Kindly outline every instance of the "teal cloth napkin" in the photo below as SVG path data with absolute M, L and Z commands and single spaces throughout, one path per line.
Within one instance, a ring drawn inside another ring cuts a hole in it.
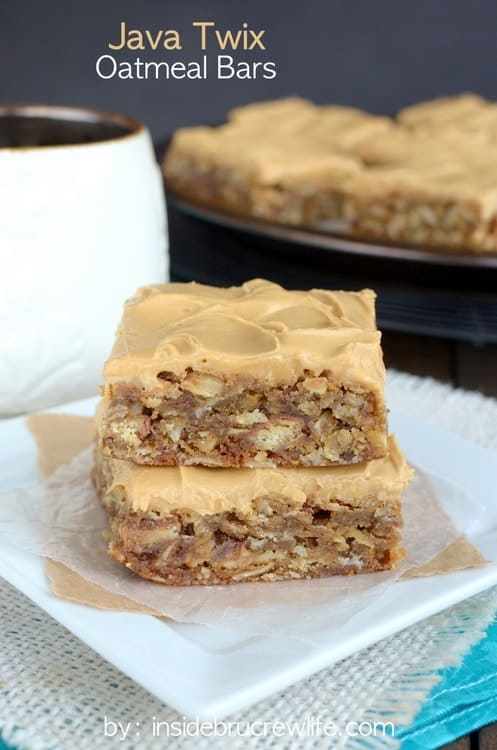
M 411 726 L 398 732 L 396 736 L 402 740 L 402 750 L 434 750 L 453 740 L 487 724 L 497 722 L 497 612 L 496 618 L 487 630 L 486 637 L 473 647 L 459 667 L 454 667 L 441 672 L 442 678 L 424 704 L 422 709 Z

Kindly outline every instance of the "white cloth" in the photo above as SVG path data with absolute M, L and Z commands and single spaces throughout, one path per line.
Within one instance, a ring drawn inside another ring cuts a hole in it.
M 0 583 L 0 728 L 6 741 L 28 750 L 95 750 L 117 746 L 130 750 L 153 750 L 166 747 L 203 750 L 212 748 L 300 750 L 327 748 L 351 750 L 400 747 L 396 738 L 370 737 L 366 740 L 352 737 L 281 736 L 225 738 L 179 736 L 171 739 L 153 737 L 150 729 L 152 717 L 164 722 L 182 721 L 182 717 L 123 675 L 6 583 Z M 247 722 L 294 722 L 299 726 L 310 716 L 331 722 L 343 730 L 349 722 L 393 721 L 398 728 L 410 724 L 438 678 L 438 670 L 458 663 L 471 646 L 481 638 L 497 607 L 497 587 L 428 619 L 345 660 L 230 718 L 244 731 Z M 489 448 L 497 449 L 497 400 L 454 389 L 431 380 L 390 372 L 387 397 L 390 407 L 417 415 Z M 114 722 L 138 722 L 142 729 L 139 737 L 132 729 L 126 740 L 110 739 L 104 735 L 104 717 Z

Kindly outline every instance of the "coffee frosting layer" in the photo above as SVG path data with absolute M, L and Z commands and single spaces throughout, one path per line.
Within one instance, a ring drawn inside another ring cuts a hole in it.
M 358 385 L 374 392 L 382 399 L 385 373 L 380 344 L 380 334 L 376 329 L 373 291 L 350 292 L 313 289 L 309 291 L 289 291 L 269 281 L 254 279 L 239 287 L 219 288 L 196 283 L 155 285 L 139 289 L 136 296 L 126 303 L 113 350 L 104 367 L 104 377 L 107 384 L 133 380 L 151 388 L 158 385 L 157 375 L 165 370 L 181 376 L 187 368 L 203 372 L 240 376 L 258 380 L 267 385 L 292 383 L 307 370 L 316 373 L 327 372 L 340 383 Z
M 354 506 L 362 505 L 366 498 L 379 505 L 399 496 L 412 477 L 413 471 L 408 465 L 394 437 L 389 436 L 389 452 L 387 457 L 365 463 L 327 468 L 275 468 L 253 469 L 241 468 L 159 467 L 141 466 L 115 459 L 103 458 L 113 478 L 109 489 L 124 489 L 127 501 L 134 512 L 155 511 L 165 513 L 183 509 L 205 514 L 227 512 L 235 509 L 243 513 L 250 512 L 252 501 L 266 497 L 284 498 L 290 507 L 301 506 L 307 499 L 316 499 L 321 505 L 339 498 Z

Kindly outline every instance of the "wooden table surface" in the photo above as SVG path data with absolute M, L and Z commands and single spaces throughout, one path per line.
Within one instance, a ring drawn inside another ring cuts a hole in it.
M 497 724 L 492 724 L 472 733 L 445 746 L 440 750 L 497 750 Z
M 497 397 L 497 345 L 477 346 L 465 343 L 384 331 L 383 338 L 383 348 L 387 366 L 421 376 L 430 376 L 461 388 L 479 391 L 487 395 Z M 497 750 L 497 722 L 476 731 L 445 746 L 442 750 Z
M 430 376 L 461 388 L 480 391 L 486 395 L 497 397 L 497 345 L 476 346 L 468 343 L 390 332 L 383 332 L 383 347 L 387 366 L 422 376 Z

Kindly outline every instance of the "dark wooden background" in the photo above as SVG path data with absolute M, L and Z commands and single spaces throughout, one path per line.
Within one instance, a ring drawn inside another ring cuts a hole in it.
M 387 366 L 422 376 L 431 376 L 439 380 L 450 383 L 456 387 L 479 391 L 490 396 L 497 396 L 497 345 L 476 346 L 468 343 L 390 332 L 383 332 L 383 347 Z
M 497 723 L 483 728 L 478 732 L 474 732 L 470 735 L 459 739 L 454 742 L 447 745 L 441 750 L 497 750 Z

